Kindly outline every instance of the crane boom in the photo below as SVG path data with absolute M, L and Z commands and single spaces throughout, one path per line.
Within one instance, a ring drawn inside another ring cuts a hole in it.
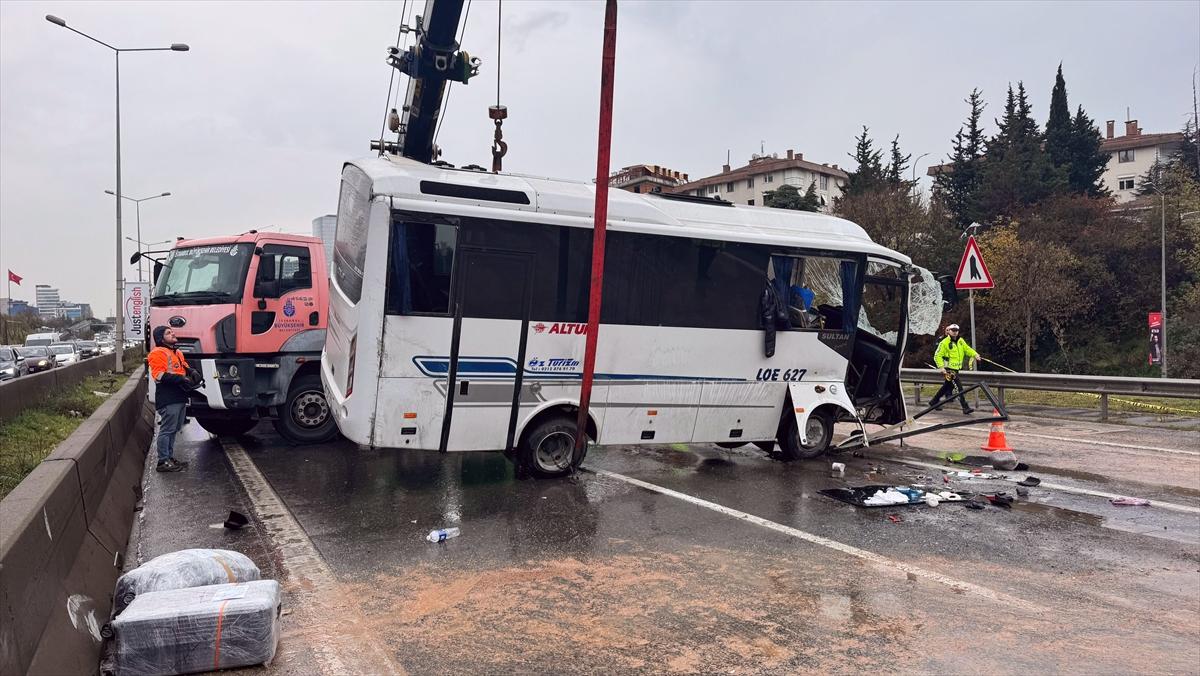
M 424 13 L 417 17 L 416 40 L 405 52 L 391 46 L 388 51 L 388 64 L 410 77 L 397 130 L 399 134 L 398 143 L 372 142 L 373 149 L 390 151 L 418 161 L 428 163 L 436 159 L 439 153 L 434 144 L 434 138 L 448 82 L 465 83 L 478 72 L 480 61 L 461 50 L 455 38 L 464 5 L 463 0 L 426 0 Z

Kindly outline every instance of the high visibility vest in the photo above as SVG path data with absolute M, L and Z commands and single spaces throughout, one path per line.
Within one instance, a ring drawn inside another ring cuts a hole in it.
M 961 338 L 952 342 L 948 335 L 940 343 L 934 355 L 934 361 L 937 367 L 958 370 L 962 369 L 967 358 L 978 358 L 978 353 L 968 345 L 966 341 Z
M 159 346 L 154 348 L 149 354 L 147 359 L 151 377 L 157 384 L 165 373 L 171 373 L 183 376 L 187 375 L 188 364 L 182 353 L 177 350 Z

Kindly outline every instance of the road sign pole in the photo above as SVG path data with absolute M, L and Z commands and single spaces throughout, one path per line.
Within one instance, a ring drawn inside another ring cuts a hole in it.
M 971 347 L 979 351 L 978 343 L 976 339 L 975 321 L 974 290 L 970 288 L 969 293 L 970 330 L 971 328 Z M 979 391 L 976 389 L 974 398 L 975 402 L 974 404 L 977 409 L 979 403 Z

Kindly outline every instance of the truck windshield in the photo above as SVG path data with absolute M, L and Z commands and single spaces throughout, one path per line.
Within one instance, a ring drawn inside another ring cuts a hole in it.
M 251 242 L 182 248 L 173 251 L 158 280 L 152 302 L 157 305 L 173 305 L 233 302 L 240 299 L 253 248 Z

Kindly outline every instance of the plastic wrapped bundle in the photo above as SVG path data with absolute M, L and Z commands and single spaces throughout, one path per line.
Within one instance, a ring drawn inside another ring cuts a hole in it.
M 159 556 L 118 578 L 114 600 L 114 615 L 119 615 L 138 596 L 144 593 L 230 583 L 256 581 L 261 577 L 258 567 L 245 555 L 232 551 L 216 549 L 187 549 Z
M 274 656 L 278 640 L 282 598 L 280 584 L 273 580 L 216 585 L 140 594 L 112 624 L 115 636 L 114 666 L 117 676 L 143 676 L 193 673 L 268 663 Z

